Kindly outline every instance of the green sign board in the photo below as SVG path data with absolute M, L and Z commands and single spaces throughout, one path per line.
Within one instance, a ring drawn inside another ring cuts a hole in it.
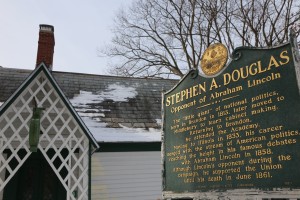
M 296 71 L 297 65 L 293 45 L 289 43 L 278 47 L 265 49 L 248 48 L 240 47 L 233 52 L 233 59 L 223 71 L 213 77 L 201 76 L 197 70 L 191 71 L 170 91 L 164 94 L 163 108 L 164 112 L 163 159 L 163 191 L 176 193 L 193 192 L 255 188 L 265 190 L 276 188 L 300 188 L 300 111 L 299 78 Z

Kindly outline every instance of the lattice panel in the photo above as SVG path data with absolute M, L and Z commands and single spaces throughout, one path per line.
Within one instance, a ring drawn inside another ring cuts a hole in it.
M 36 98 L 38 107 L 45 108 L 42 115 L 41 122 L 41 130 L 40 141 L 38 147 L 57 176 L 62 183 L 67 192 L 67 200 L 84 200 L 88 199 L 88 176 L 89 140 L 78 125 L 73 116 L 65 106 L 63 102 L 43 72 L 41 72 L 27 87 L 10 106 L 0 118 L 0 174 L 5 172 L 7 174 L 6 179 L 0 178 L 0 191 L 2 191 L 6 185 L 30 155 L 29 144 L 29 124 L 32 116 L 33 98 Z

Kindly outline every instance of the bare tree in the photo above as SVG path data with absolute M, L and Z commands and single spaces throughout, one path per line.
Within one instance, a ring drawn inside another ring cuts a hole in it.
M 216 42 L 220 42 L 226 45 L 230 52 L 237 46 L 253 46 L 257 47 L 266 46 L 270 46 L 282 43 L 288 40 L 288 36 L 289 28 L 295 25 L 297 21 L 300 21 L 299 2 L 295 0 L 265 0 L 261 1 L 253 0 L 139 0 L 134 2 L 128 10 L 120 10 L 115 20 L 115 25 L 113 30 L 114 36 L 111 44 L 101 51 L 102 54 L 118 59 L 115 65 L 112 66 L 112 73 L 117 75 L 151 77 L 166 77 L 170 75 L 175 75 L 181 77 L 188 71 L 199 66 L 202 53 L 209 45 Z M 296 33 L 299 35 L 299 28 Z
M 236 40 L 239 45 L 260 47 L 265 46 L 272 46 L 278 44 L 283 43 L 288 40 L 289 34 L 289 29 L 300 19 L 299 6 L 299 2 L 291 0 L 266 0 L 262 1 L 248 0 L 247 1 L 241 0 L 235 0 L 236 10 L 232 15 L 232 20 L 230 21 L 233 32 L 237 35 Z M 299 36 L 299 29 L 298 34 Z

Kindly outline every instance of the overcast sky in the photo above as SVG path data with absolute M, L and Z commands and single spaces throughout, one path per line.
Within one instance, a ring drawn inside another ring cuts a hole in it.
M 113 18 L 121 7 L 127 7 L 131 5 L 132 0 L 0 0 L 0 66 L 14 68 L 31 69 L 35 68 L 38 40 L 39 24 L 48 24 L 54 26 L 55 44 L 53 67 L 53 71 L 62 71 L 97 74 L 108 74 L 107 69 L 107 58 L 102 58 L 97 55 L 97 49 L 101 48 L 110 41 L 112 34 L 110 30 L 113 24 Z

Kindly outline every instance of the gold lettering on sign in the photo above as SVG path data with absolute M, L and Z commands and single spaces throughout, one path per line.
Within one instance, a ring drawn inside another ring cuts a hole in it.
M 212 78 L 210 83 L 204 82 L 185 89 L 175 94 L 171 95 L 166 98 L 166 106 L 168 107 L 181 102 L 204 94 L 208 91 L 207 89 L 209 84 L 209 91 L 217 89 L 222 86 L 226 86 L 233 82 L 236 82 L 242 79 L 246 79 L 250 76 L 255 76 L 259 74 L 268 72 L 269 71 L 285 65 L 289 63 L 290 61 L 287 50 L 285 50 L 280 53 L 279 59 L 273 56 L 270 56 L 268 66 L 262 66 L 262 62 L 263 61 L 259 60 L 249 65 L 233 70 L 233 72 L 223 74 L 223 81 L 222 85 L 218 84 L 215 78 Z M 271 73 L 263 78 L 255 80 L 252 82 L 248 82 L 248 87 L 252 87 L 267 82 L 272 81 L 276 79 L 280 79 L 281 77 L 280 73 Z M 227 88 L 224 91 L 215 93 L 211 98 L 214 98 L 242 90 L 241 86 L 234 88 Z
M 193 185 L 196 189 L 219 188 L 232 188 L 256 187 L 258 182 L 271 182 L 279 179 L 277 175 L 286 171 L 296 158 L 290 151 L 280 151 L 286 148 L 296 148 L 299 143 L 300 130 L 288 127 L 283 121 L 268 116 L 285 115 L 285 104 L 289 102 L 289 98 L 279 86 L 282 81 L 287 79 L 287 73 L 282 70 L 292 61 L 287 50 L 283 50 L 274 55 L 270 55 L 262 59 L 258 59 L 242 66 L 235 66 L 232 70 L 228 70 L 216 77 L 204 79 L 201 83 L 194 81 L 192 85 L 184 87 L 180 84 L 181 89 L 166 96 L 164 103 L 164 108 L 171 118 L 164 127 L 169 135 L 164 135 L 171 141 L 165 149 L 165 162 L 171 165 L 168 176 L 176 177 L 173 181 L 179 181 L 183 187 Z M 283 184 L 292 185 L 289 181 Z
M 275 68 L 277 68 L 285 65 L 289 63 L 290 59 L 286 50 L 285 50 L 280 53 L 280 57 L 278 58 L 273 57 L 275 56 L 270 56 L 269 61 L 269 65 L 267 66 L 262 66 L 262 62 L 260 60 L 253 63 L 244 67 L 241 67 L 232 71 L 231 73 L 227 73 L 223 74 L 223 84 L 226 85 L 230 84 L 230 83 L 239 81 L 241 79 L 246 79 L 250 76 L 255 76 L 262 73 L 265 73 Z M 275 79 L 280 78 L 278 74 L 276 75 L 273 74 L 272 77 L 265 78 L 265 79 L 261 81 L 267 82 L 265 81 L 272 81 L 268 79 Z

